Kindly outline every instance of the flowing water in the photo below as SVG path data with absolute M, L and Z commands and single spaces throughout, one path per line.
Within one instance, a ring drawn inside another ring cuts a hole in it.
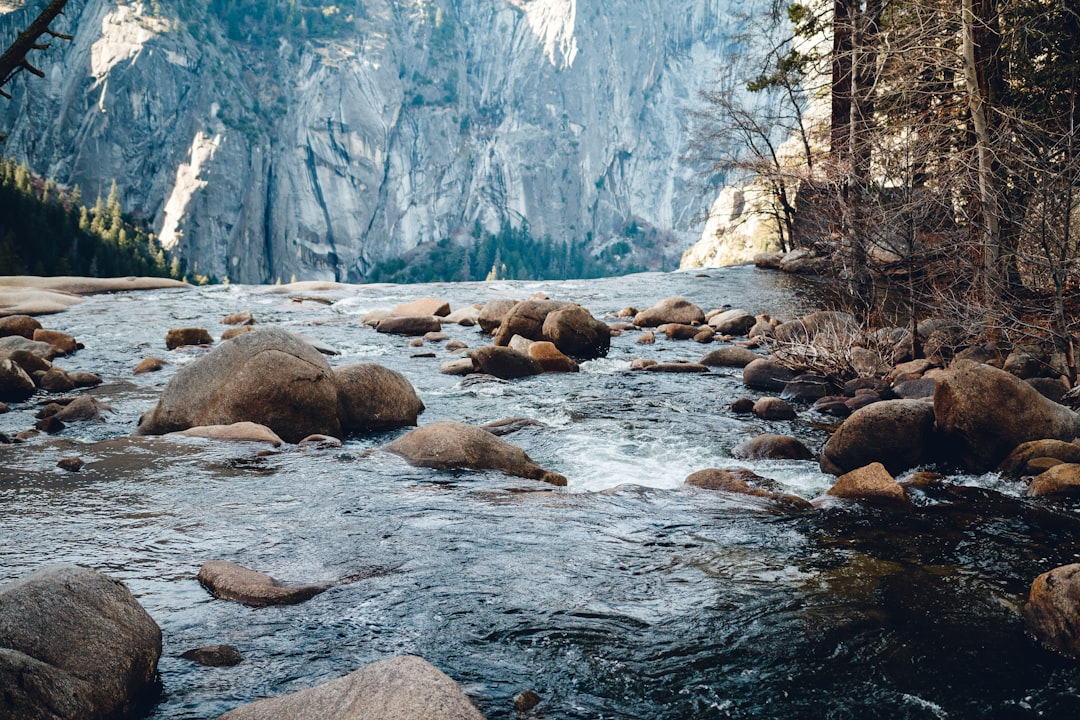
M 695 360 L 709 348 L 689 341 L 638 345 L 636 331 L 615 338 L 608 358 L 586 363 L 579 374 L 471 384 L 437 372 L 450 355 L 438 344 L 418 348 L 361 326 L 360 315 L 423 296 L 448 298 L 454 306 L 544 291 L 554 298 L 578 301 L 599 317 L 678 294 L 709 309 L 729 305 L 788 318 L 813 307 L 815 288 L 748 267 L 699 275 L 673 274 L 586 281 L 354 287 L 325 291 L 230 286 L 98 296 L 43 323 L 73 334 L 87 346 L 61 366 L 100 373 L 107 381 L 92 392 L 115 409 L 106 422 L 74 424 L 59 435 L 0 448 L 0 582 L 52 562 L 77 562 L 123 579 L 163 629 L 162 694 L 150 718 L 211 718 L 248 701 L 303 689 L 391 655 L 420 654 L 458 681 L 489 719 L 515 717 L 511 698 L 528 687 L 544 698 L 533 718 L 939 718 L 1078 717 L 1080 666 L 1043 650 L 1025 633 L 1019 610 L 1035 575 L 1078 558 L 1080 522 L 1074 505 L 1024 499 L 1019 486 L 993 476 L 952 478 L 939 489 L 915 494 L 915 510 L 900 514 L 832 503 L 810 513 L 788 514 L 757 500 L 681 487 L 688 473 L 706 467 L 749 467 L 803 498 L 818 498 L 832 483 L 812 462 L 737 462 L 728 455 L 735 443 L 762 432 L 792 433 L 817 450 L 826 438 L 820 417 L 804 409 L 795 422 L 767 422 L 728 412 L 732 399 L 756 396 L 741 385 L 741 371 L 720 369 L 698 376 L 630 372 L 633 357 Z M 512 416 L 540 421 L 508 437 L 541 465 L 569 477 L 565 490 L 498 474 L 418 469 L 382 452 L 369 453 L 401 432 L 349 439 L 342 448 L 261 456 L 250 446 L 127 436 L 178 367 L 205 354 L 205 349 L 164 350 L 164 335 L 170 327 L 203 326 L 218 336 L 224 314 L 251 308 L 258 321 L 305 334 L 340 351 L 331 364 L 375 361 L 405 373 L 428 407 L 419 421 L 455 420 L 480 424 Z M 202 561 L 228 559 L 296 583 L 347 580 L 300 606 L 254 609 L 212 598 L 194 578 Z M 236 645 L 246 660 L 234 668 L 205 668 L 177 657 L 186 649 L 220 643 Z M 0 431 L 15 433 L 33 425 L 32 402 L 0 417 Z M 162 373 L 132 376 L 133 365 L 150 354 L 171 362 Z M 486 343 L 477 329 L 447 325 L 444 330 L 474 347 Z M 58 470 L 55 462 L 75 454 L 88 463 L 78 474 Z

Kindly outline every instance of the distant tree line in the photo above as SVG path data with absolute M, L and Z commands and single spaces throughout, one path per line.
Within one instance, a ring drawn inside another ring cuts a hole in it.
M 377 264 L 366 277 L 369 282 L 407 283 L 444 281 L 453 282 L 506 279 L 529 280 L 591 278 L 639 272 L 646 269 L 625 260 L 631 246 L 624 240 L 597 254 L 593 254 L 591 238 L 564 241 L 532 237 L 527 224 L 516 228 L 507 223 L 496 233 L 485 232 L 477 224 L 469 238 L 462 242 L 446 239 L 421 245 L 404 255 Z
M 133 275 L 180 278 L 182 269 L 178 260 L 168 261 L 156 238 L 124 215 L 114 182 L 107 198 L 98 197 L 90 209 L 83 204 L 80 189 L 63 190 L 51 181 L 34 176 L 25 165 L 10 159 L 0 159 L 0 275 L 69 275 L 109 277 Z

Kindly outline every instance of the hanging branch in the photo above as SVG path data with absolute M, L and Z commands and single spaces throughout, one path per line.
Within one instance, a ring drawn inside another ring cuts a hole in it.
M 67 0 L 51 0 L 46 7 L 31 24 L 0 57 L 0 95 L 8 99 L 12 97 L 1 88 L 23 70 L 40 77 L 44 77 L 44 73 L 29 62 L 27 56 L 32 50 L 45 50 L 50 47 L 49 43 L 39 42 L 43 36 L 71 41 L 73 36 L 55 32 L 48 27 L 55 18 L 63 12 Z

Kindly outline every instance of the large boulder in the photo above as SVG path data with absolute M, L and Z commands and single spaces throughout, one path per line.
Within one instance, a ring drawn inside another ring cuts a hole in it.
M 121 582 L 86 568 L 63 565 L 46 567 L 0 588 L 0 717 L 13 720 L 84 720 L 90 718 L 121 718 L 133 716 L 157 695 L 157 664 L 162 648 L 162 631 Z
M 493 334 L 498 330 L 506 316 L 519 302 L 513 299 L 501 298 L 487 302 L 480 311 L 477 317 L 477 323 L 485 334 Z
M 934 410 L 930 404 L 919 400 L 892 400 L 876 402 L 858 409 L 847 418 L 825 444 L 820 461 L 821 470 L 838 476 L 879 461 L 893 475 L 933 460 L 935 456 L 934 433 Z
M 412 465 L 443 470 L 461 468 L 480 470 L 498 470 L 514 476 L 540 480 L 559 486 L 565 486 L 567 482 L 565 477 L 541 468 L 521 449 L 502 440 L 481 428 L 462 423 L 450 422 L 438 422 L 418 428 L 387 445 L 382 449 L 403 457 Z
M 571 304 L 548 313 L 542 325 L 542 338 L 552 342 L 561 352 L 573 357 L 589 359 L 605 356 L 610 348 L 611 332 L 606 323 L 593 317 L 589 311 L 577 304 Z
M 1056 568 L 1037 577 L 1030 588 L 1028 600 L 1023 609 L 1023 614 L 1028 630 L 1046 647 L 1071 657 L 1080 657 L 1080 564 L 1071 564 Z
M 0 357 L 0 401 L 7 402 L 20 402 L 29 398 L 36 391 L 36 387 L 30 376 L 24 371 L 22 367 L 6 357 Z
M 1052 465 L 1032 479 L 1026 494 L 1031 497 L 1054 496 L 1073 496 L 1080 495 L 1080 464 L 1070 463 L 1061 463 Z
M 732 457 L 743 459 L 768 459 L 811 460 L 813 456 L 809 449 L 799 440 L 790 436 L 774 434 L 765 434 L 745 440 L 734 447 L 731 451 Z
M 325 591 L 329 586 L 325 584 L 312 584 L 288 586 L 267 575 L 227 561 L 213 560 L 205 563 L 201 566 L 197 576 L 198 581 L 212 594 L 217 598 L 236 602 L 253 607 L 299 604 Z
M 934 415 L 938 431 L 950 451 L 951 459 L 969 472 L 984 472 L 994 468 L 1012 449 L 1027 441 L 1042 439 L 1055 439 L 1070 441 L 1080 436 L 1080 415 L 1044 397 L 1029 385 L 1010 373 L 986 365 L 968 361 L 957 361 L 938 377 L 934 397 Z
M 750 362 L 743 367 L 743 381 L 746 386 L 755 389 L 773 392 L 783 391 L 785 385 L 800 374 L 796 371 L 791 369 L 770 358 L 761 357 Z
M 136 435 L 158 435 L 204 425 L 226 425 L 246 420 L 266 425 L 287 442 L 294 443 L 313 433 L 340 436 L 341 428 L 338 416 L 338 386 L 333 373 L 322 355 L 300 339 L 279 328 L 263 328 L 246 333 L 218 346 L 204 356 L 180 369 L 167 385 L 154 409 L 144 415 L 136 431 Z
M 705 316 L 700 307 L 680 297 L 669 297 L 659 302 L 651 308 L 639 312 L 633 319 L 634 325 L 641 327 L 655 327 L 669 323 L 686 324 L 702 324 L 705 320 Z
M 733 345 L 727 345 L 711 351 L 703 356 L 698 362 L 703 365 L 710 366 L 744 368 L 753 361 L 763 357 L 746 348 Z
M 416 425 L 418 416 L 425 408 L 410 382 L 401 373 L 373 363 L 360 363 L 333 368 L 333 373 L 339 389 L 339 418 L 344 433 L 360 433 Z
M 246 421 L 228 425 L 198 426 L 181 431 L 177 434 L 190 437 L 229 442 L 245 442 L 266 443 L 276 447 L 281 446 L 282 440 L 266 426 Z
M 302 691 L 275 698 L 260 700 L 227 713 L 217 720 L 484 720 L 482 716 L 452 679 L 427 662 L 415 656 L 399 656 L 368 665 L 350 674 Z
M 11 315 L 6 317 L 0 317 L 0 337 L 5 337 L 13 335 L 17 335 L 29 339 L 33 339 L 33 335 L 35 331 L 42 328 L 40 322 L 28 315 Z
M 517 335 L 530 340 L 545 340 L 543 328 L 548 315 L 557 310 L 570 306 L 566 301 L 542 300 L 528 300 L 515 305 L 506 313 L 500 326 L 495 336 L 494 344 L 498 346 L 507 346 L 512 338 Z

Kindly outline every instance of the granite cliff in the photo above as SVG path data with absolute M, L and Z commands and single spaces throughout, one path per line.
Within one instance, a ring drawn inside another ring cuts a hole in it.
M 592 238 L 597 247 L 625 239 L 627 228 L 651 227 L 652 248 L 634 248 L 653 266 L 675 267 L 683 250 L 696 239 L 710 198 L 684 160 L 690 130 L 686 110 L 712 76 L 753 0 L 379 0 L 346 4 L 310 3 L 317 15 L 292 17 L 289 33 L 276 26 L 289 3 L 268 2 L 259 10 L 244 10 L 242 0 L 121 2 L 117 0 L 70 0 L 65 18 L 53 27 L 76 35 L 36 57 L 47 76 L 12 83 L 14 99 L 0 104 L 0 125 L 10 134 L 4 152 L 62 183 L 79 185 L 89 201 L 117 181 L 125 208 L 137 208 L 167 249 L 181 254 L 191 271 L 247 283 L 295 279 L 360 280 L 377 261 L 400 255 L 420 244 L 526 222 L 534 236 Z M 3 38 L 25 22 L 24 10 L 0 15 Z

